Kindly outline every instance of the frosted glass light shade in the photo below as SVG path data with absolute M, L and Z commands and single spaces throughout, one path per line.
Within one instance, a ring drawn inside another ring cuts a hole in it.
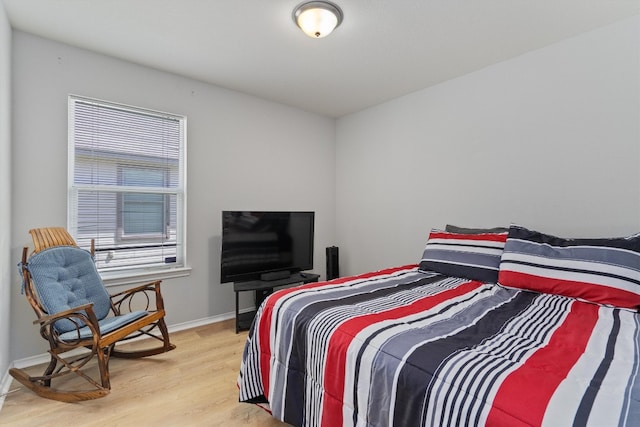
M 298 27 L 300 27 L 304 33 L 313 38 L 321 38 L 330 34 L 342 21 L 343 15 L 341 9 L 336 5 L 332 3 L 323 1 L 312 1 L 302 3 L 295 8 L 293 14 L 293 18 Z

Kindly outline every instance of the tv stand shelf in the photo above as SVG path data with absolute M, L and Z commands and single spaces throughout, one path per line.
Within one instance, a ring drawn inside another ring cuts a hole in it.
M 256 313 L 255 310 L 243 313 L 239 313 L 239 293 L 246 291 L 255 291 L 255 304 L 257 309 L 265 298 L 273 292 L 274 288 L 297 284 L 302 284 L 316 282 L 319 280 L 320 275 L 311 273 L 294 273 L 286 278 L 266 281 L 262 280 L 257 280 L 241 282 L 234 282 L 233 287 L 235 294 L 236 333 L 242 330 L 248 330 L 252 323 Z

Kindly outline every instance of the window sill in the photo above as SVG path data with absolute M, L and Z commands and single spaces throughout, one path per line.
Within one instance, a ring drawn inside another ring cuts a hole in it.
M 189 276 L 191 271 L 191 267 L 181 267 L 179 268 L 151 270 L 142 272 L 128 272 L 106 273 L 101 273 L 101 277 L 106 287 L 114 286 L 131 285 L 148 282 L 156 280 L 162 280 L 175 278 Z

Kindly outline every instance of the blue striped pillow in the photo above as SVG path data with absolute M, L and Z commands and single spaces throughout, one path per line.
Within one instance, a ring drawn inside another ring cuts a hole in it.
M 492 283 L 497 283 L 500 260 L 508 233 L 493 233 L 471 234 L 454 233 L 437 230 L 432 230 L 422 256 L 419 268 L 426 271 L 434 271 L 445 275 Z
M 523 227 L 511 225 L 499 271 L 499 283 L 504 286 L 566 296 L 588 301 L 617 307 L 637 309 L 640 305 L 640 234 L 624 238 L 596 239 L 569 239 L 557 237 L 530 230 Z

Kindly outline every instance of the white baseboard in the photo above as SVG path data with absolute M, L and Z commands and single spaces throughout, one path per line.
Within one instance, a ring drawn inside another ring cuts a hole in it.
M 232 319 L 235 317 L 235 311 L 223 314 L 195 320 L 168 326 L 169 333 L 181 331 L 197 327 Z M 13 367 L 22 369 L 41 364 L 47 363 L 51 360 L 48 353 L 45 353 L 15 360 L 10 364 L 9 369 Z M 7 370 L 4 375 L 0 384 L 0 411 L 4 402 L 5 396 L 8 392 L 13 379 Z M 252 306 L 251 308 L 241 310 L 241 313 L 256 310 Z
M 12 381 L 13 378 L 10 376 L 8 370 L 7 370 L 4 375 L 1 382 L 0 383 L 0 410 L 1 410 L 4 403 L 5 397 L 8 392 L 9 392 Z
M 186 322 L 173 325 L 168 327 L 169 332 L 176 332 L 194 328 L 200 326 L 202 326 L 227 320 L 235 318 L 235 312 L 230 312 L 219 315 Z M 255 308 L 250 308 L 239 311 L 242 313 L 255 310 Z

